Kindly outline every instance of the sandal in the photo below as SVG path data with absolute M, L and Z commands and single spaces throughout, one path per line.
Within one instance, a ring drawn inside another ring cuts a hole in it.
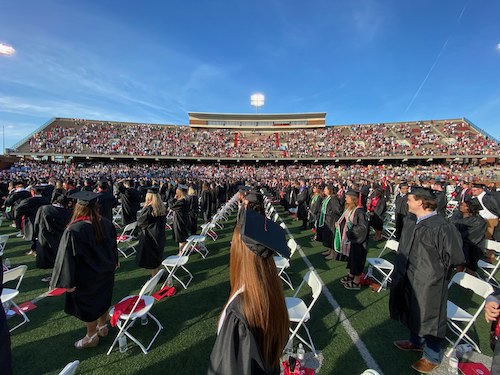
M 105 324 L 102 326 L 97 325 L 96 327 L 98 336 L 101 337 L 106 337 L 108 334 L 108 328 L 107 324 Z
M 331 250 L 328 250 L 321 253 L 323 255 L 329 255 L 331 252 Z
M 344 288 L 348 289 L 349 290 L 360 290 L 361 288 L 360 283 L 357 283 L 352 280 L 345 283 L 344 284 Z
M 76 349 L 83 349 L 97 346 L 99 342 L 99 338 L 96 331 L 96 333 L 95 334 L 91 336 L 85 335 L 84 338 L 83 338 L 73 344 Z
M 354 280 L 354 276 L 348 275 L 344 276 L 344 277 L 340 279 L 340 282 L 344 284 L 350 281 Z
M 336 259 L 336 255 L 333 253 L 329 255 L 327 255 L 324 257 L 326 261 L 327 260 L 331 260 Z

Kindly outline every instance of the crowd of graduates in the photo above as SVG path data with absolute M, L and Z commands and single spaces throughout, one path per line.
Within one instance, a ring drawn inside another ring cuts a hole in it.
M 448 229 L 432 236 L 453 238 L 459 245 L 460 254 L 451 254 L 445 272 L 451 267 L 474 274 L 480 256 L 491 257 L 495 254 L 484 254 L 482 246 L 484 238 L 500 240 L 500 200 L 496 187 L 465 177 L 458 182 L 429 177 L 410 181 L 393 180 L 386 178 L 379 180 L 316 176 L 283 179 L 271 178 L 256 180 L 214 178 L 204 180 L 183 173 L 182 177 L 173 176 L 158 178 L 143 175 L 134 180 L 129 178 L 93 180 L 90 176 L 77 182 L 69 178 L 57 181 L 53 178 L 27 181 L 12 181 L 4 186 L 3 203 L 4 215 L 30 244 L 28 255 L 36 256 L 37 268 L 53 269 L 52 275 L 45 279 L 53 287 L 68 288 L 65 311 L 86 323 L 86 335 L 74 344 L 77 349 L 99 345 L 99 338 L 108 334 L 106 320 L 111 301 L 115 270 L 119 265 L 116 241 L 116 207 L 121 206 L 121 226 L 137 222 L 140 237 L 135 263 L 155 275 L 160 269 L 166 242 L 165 229 L 168 216 L 172 221 L 173 240 L 179 247 L 179 255 L 189 235 L 196 233 L 199 221 L 208 222 L 219 207 L 240 190 L 242 202 L 255 203 L 242 186 L 249 184 L 264 188 L 297 220 L 302 223 L 301 229 L 311 231 L 312 239 L 323 244 L 325 261 L 346 262 L 347 274 L 340 280 L 347 290 L 359 290 L 367 256 L 370 227 L 374 230 L 373 241 L 381 241 L 388 207 L 394 205 L 395 239 L 407 243 L 409 227 L 419 227 L 420 220 L 433 221 L 439 220 L 439 226 Z M 436 340 L 422 338 L 429 335 L 413 331 L 410 341 L 395 345 L 405 351 L 410 344 L 425 349 L 423 358 L 435 366 L 441 359 L 435 348 L 440 345 L 442 332 L 433 330 Z M 396 306 L 391 313 L 395 318 L 407 323 L 400 315 L 402 310 Z M 458 209 L 451 214 L 448 200 L 458 201 Z M 416 201 L 425 203 L 420 212 L 416 207 Z M 433 367 L 426 362 L 423 369 Z M 439 219 L 427 219 L 435 214 Z M 442 297 L 442 288 L 436 294 Z

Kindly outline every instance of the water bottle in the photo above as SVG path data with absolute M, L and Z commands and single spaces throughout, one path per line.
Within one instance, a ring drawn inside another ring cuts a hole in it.
M 173 286 L 173 282 L 172 277 L 170 274 L 167 278 L 167 284 L 165 284 L 169 287 L 172 287 Z
M 299 345 L 297 351 L 297 358 L 300 360 L 298 361 L 303 361 L 305 356 L 305 351 L 302 343 L 299 343 Z
M 9 258 L 5 258 L 3 261 L 3 265 L 9 269 L 11 268 L 11 262 Z
M 294 355 L 293 348 L 293 344 L 290 340 L 290 342 L 288 342 L 286 347 L 285 350 L 286 358 L 288 359 L 289 357 Z
M 146 314 L 142 316 L 141 319 L 141 325 L 144 326 L 148 324 L 148 318 L 147 314 Z
M 125 353 L 128 350 L 127 341 L 125 334 L 121 334 L 118 339 L 119 348 L 119 352 L 121 353 Z
M 458 365 L 459 361 L 456 355 L 456 351 L 454 349 L 449 358 L 449 366 L 448 373 L 451 375 L 457 375 L 459 374 Z

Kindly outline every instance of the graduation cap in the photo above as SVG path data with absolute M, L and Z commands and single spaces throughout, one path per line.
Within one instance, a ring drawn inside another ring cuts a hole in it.
M 32 185 L 31 190 L 34 190 L 37 194 L 41 194 L 45 189 L 45 186 L 33 186 Z
M 358 207 L 362 207 L 362 199 L 361 194 L 359 190 L 352 189 L 348 189 L 345 194 L 346 196 L 350 196 L 354 197 L 358 199 Z
M 418 196 L 425 199 L 435 200 L 436 196 L 433 190 L 428 188 L 420 187 L 412 187 L 411 192 L 410 190 L 409 194 Z
M 159 187 L 157 186 L 150 186 L 149 188 L 148 186 L 147 193 L 157 194 L 159 190 Z
M 472 184 L 473 189 L 474 188 L 485 189 L 486 187 L 486 185 L 484 183 L 480 182 L 476 182 Z
M 179 184 L 178 183 L 177 188 L 183 191 L 187 191 L 188 190 L 188 186 L 184 184 Z
M 251 187 L 244 185 L 239 187 L 238 192 L 241 193 L 245 195 L 251 190 Z
M 253 190 L 251 190 L 246 194 L 245 199 L 252 203 L 258 203 L 256 204 L 263 203 L 264 201 L 264 199 L 263 194 L 257 191 Z
M 284 229 L 274 222 L 263 215 L 251 209 L 246 209 L 242 217 L 241 238 L 250 251 L 254 252 L 255 254 L 264 258 L 271 256 L 275 253 L 287 258 L 290 256 L 290 251 L 286 242 Z
M 79 191 L 67 197 L 72 199 L 76 199 L 78 204 L 85 206 L 88 206 L 94 203 L 95 203 L 95 201 L 100 195 L 99 193 L 95 193 L 90 191 Z
M 469 195 L 466 195 L 464 198 L 464 203 L 466 203 L 469 207 L 479 211 L 483 209 L 483 207 L 477 198 Z
M 403 182 L 399 184 L 400 188 L 404 187 L 408 187 L 409 186 L 408 182 Z
M 98 187 L 104 190 L 108 189 L 108 185 L 109 186 L 107 181 L 103 180 L 102 180 L 98 182 Z

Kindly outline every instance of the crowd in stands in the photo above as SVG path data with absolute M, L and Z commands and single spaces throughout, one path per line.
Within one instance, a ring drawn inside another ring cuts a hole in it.
M 427 156 L 499 155 L 500 151 L 500 144 L 477 131 L 466 123 L 445 122 L 438 125 L 431 122 L 420 123 L 378 124 L 327 127 L 323 129 L 303 129 L 288 131 L 262 133 L 237 131 L 229 129 L 194 129 L 184 126 L 173 126 L 138 124 L 126 124 L 75 120 L 72 124 L 54 122 L 31 137 L 25 147 L 31 153 L 89 154 L 149 156 L 208 157 L 259 157 L 268 158 L 291 157 L 295 158 L 348 157 Z

